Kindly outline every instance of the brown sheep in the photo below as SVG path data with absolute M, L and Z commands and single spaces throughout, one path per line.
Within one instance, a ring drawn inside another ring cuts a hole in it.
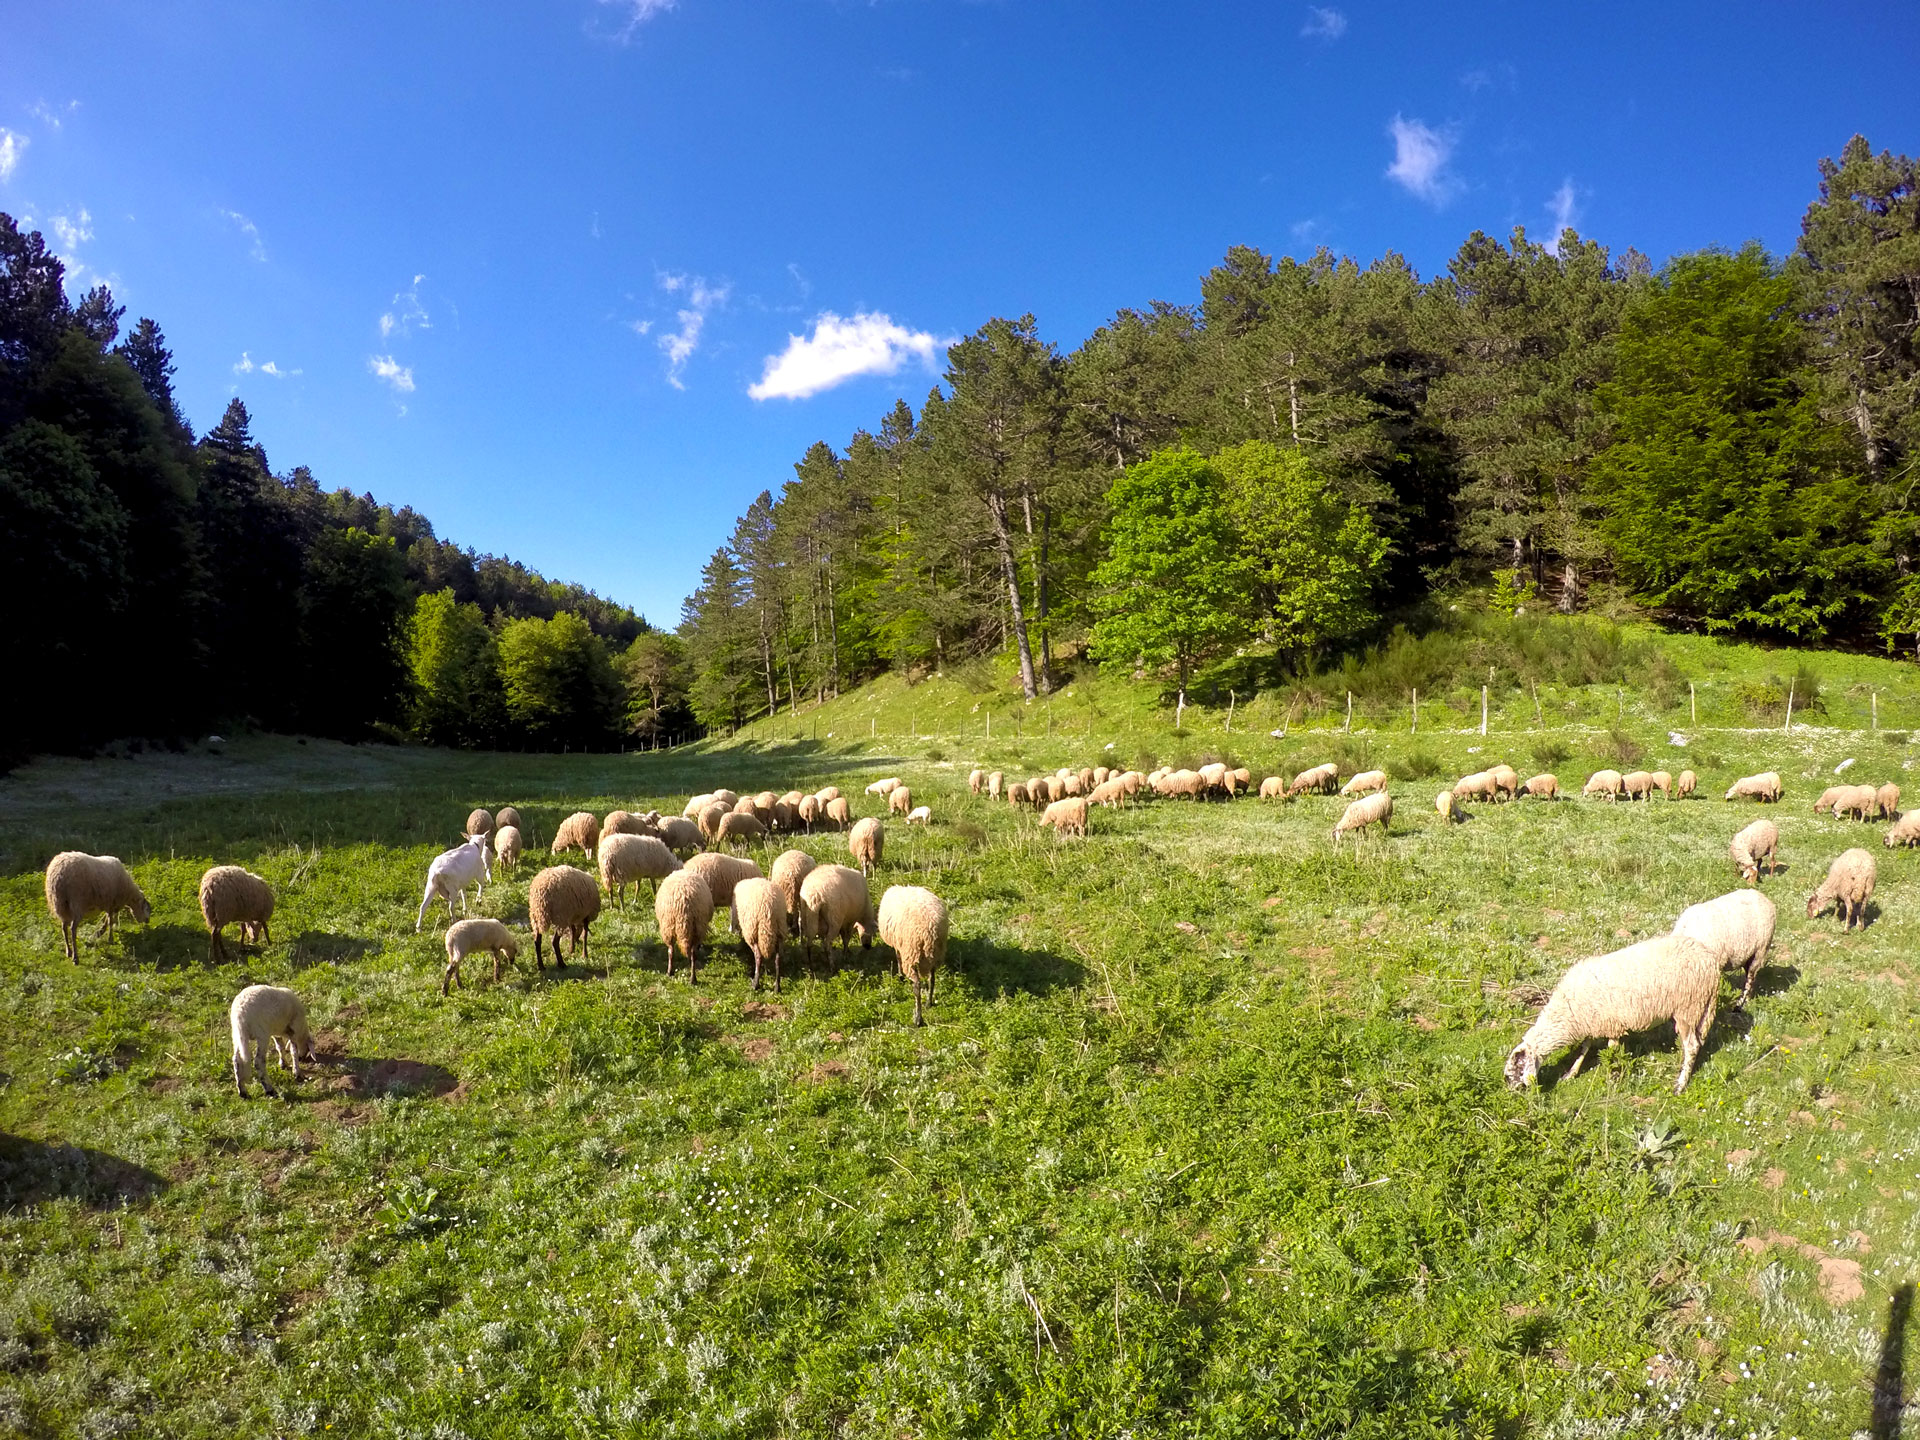
M 1876 862 L 1870 852 L 1854 847 L 1833 860 L 1825 879 L 1807 902 L 1806 913 L 1811 920 L 1832 905 L 1849 932 L 1857 925 L 1865 929 L 1866 907 L 1874 892 L 1876 880 Z
M 528 900 L 530 924 L 535 940 L 537 969 L 544 969 L 543 939 L 550 932 L 553 936 L 554 963 L 559 966 L 562 961 L 560 946 L 563 933 L 570 938 L 573 953 L 590 962 L 588 939 L 591 924 L 601 911 L 601 894 L 594 877 L 572 866 L 553 866 L 541 871 L 529 885 Z
M 884 830 L 881 821 L 873 817 L 865 817 L 855 823 L 849 835 L 849 852 L 863 875 L 871 876 L 881 862 L 884 846 Z
M 907 786 L 901 785 L 888 792 L 888 813 L 904 816 L 912 810 L 911 792 Z
M 1076 834 L 1083 838 L 1087 835 L 1088 802 L 1085 797 L 1069 797 L 1048 804 L 1039 822 L 1042 827 L 1050 826 L 1056 829 L 1056 839 Z
M 557 855 L 576 848 L 580 849 L 591 859 L 599 838 L 600 823 L 598 817 L 589 812 L 581 811 L 570 815 L 560 824 L 551 846 L 551 853 Z

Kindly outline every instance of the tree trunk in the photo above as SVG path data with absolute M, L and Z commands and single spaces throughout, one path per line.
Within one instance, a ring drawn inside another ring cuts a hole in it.
M 1578 575 L 1574 561 L 1568 560 L 1564 567 L 1560 592 L 1557 608 L 1563 613 L 1570 614 L 1574 612 L 1578 603 Z
M 832 693 L 836 699 L 840 693 L 840 679 L 836 612 L 832 575 L 832 552 L 829 548 L 826 552 L 824 573 L 826 589 L 827 613 L 830 647 L 830 677 Z
M 1296 376 L 1291 372 L 1296 360 L 1294 352 L 1288 353 L 1289 374 L 1288 380 L 1291 434 L 1295 448 L 1300 445 L 1299 402 Z
M 1031 495 L 1022 494 L 1024 517 L 1030 552 L 1036 555 L 1034 566 L 1034 624 L 1038 631 L 1040 655 L 1036 680 L 1040 694 L 1051 694 L 1051 665 L 1047 585 L 1048 547 L 1050 513 L 1043 504 L 1037 535 L 1034 522 Z
M 1024 697 L 1029 700 L 1035 699 L 1036 689 L 1034 667 L 1020 591 L 1005 496 L 996 491 L 987 493 L 986 499 L 1008 598 L 1010 627 L 1017 646 Z

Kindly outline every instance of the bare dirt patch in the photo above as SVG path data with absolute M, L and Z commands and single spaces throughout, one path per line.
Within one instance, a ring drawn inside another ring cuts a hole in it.
M 1818 1281 L 1823 1296 L 1830 1305 L 1844 1305 L 1861 1298 L 1864 1293 L 1861 1265 L 1849 1257 L 1831 1255 L 1819 1247 L 1786 1233 L 1775 1231 L 1763 1237 L 1749 1236 L 1737 1242 L 1742 1249 L 1755 1256 L 1762 1256 L 1775 1247 L 1786 1248 L 1816 1262 L 1818 1267 Z M 1854 1232 L 1859 1241 L 1866 1239 Z

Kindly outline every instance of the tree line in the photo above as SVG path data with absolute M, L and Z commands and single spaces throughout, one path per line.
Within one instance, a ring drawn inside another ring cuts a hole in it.
M 1788 642 L 1920 647 L 1915 492 L 1920 475 L 1920 204 L 1913 161 L 1855 138 L 1825 161 L 1793 254 L 1776 258 L 1756 244 L 1679 255 L 1660 268 L 1565 229 L 1550 242 L 1471 234 L 1440 275 L 1424 280 L 1396 253 L 1366 265 L 1323 249 L 1304 261 L 1235 246 L 1201 281 L 1198 301 L 1122 310 L 1069 354 L 1043 338 L 1033 316 L 993 319 L 950 349 L 946 373 L 915 412 L 904 400 L 840 447 L 813 443 L 782 487 L 760 493 L 707 564 L 681 615 L 690 707 L 706 726 L 735 726 L 895 667 L 941 667 L 993 651 L 1010 656 L 1028 698 L 1050 691 L 1062 652 L 1081 652 L 1182 688 L 1195 673 L 1229 664 L 1256 682 L 1322 665 L 1437 593 L 1476 592 L 1497 609 L 1632 607 L 1664 623 Z
M 14 698 L 0 722 L 0 759 L 136 736 L 173 740 L 240 725 L 353 739 L 379 734 L 473 747 L 604 748 L 690 728 L 677 683 L 680 644 L 622 606 L 501 557 L 476 554 L 439 538 L 425 516 L 341 489 L 325 492 L 305 466 L 276 474 L 237 397 L 212 430 L 196 438 L 173 395 L 174 366 L 159 325 L 145 317 L 122 336 L 124 312 L 104 285 L 71 302 L 61 262 L 38 235 L 0 213 L 0 557 L 22 600 L 0 643 Z

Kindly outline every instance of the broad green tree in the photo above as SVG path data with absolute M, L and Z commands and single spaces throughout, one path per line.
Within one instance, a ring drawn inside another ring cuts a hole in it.
M 411 724 L 414 734 L 430 744 L 481 749 L 499 743 L 505 716 L 496 639 L 477 603 L 460 604 L 451 587 L 421 596 L 415 604 L 408 627 L 408 652 L 412 698 Z
M 624 697 L 606 648 L 580 615 L 563 611 L 546 620 L 531 617 L 509 621 L 499 632 L 500 669 L 509 722 L 533 748 L 596 748 L 608 745 L 621 732 Z
M 301 648 L 307 675 L 302 724 L 325 734 L 357 739 L 377 724 L 398 722 L 405 717 L 409 668 L 406 646 L 407 623 L 414 601 L 406 580 L 405 564 L 393 539 L 348 527 L 321 531 L 307 550 L 301 592 Z

